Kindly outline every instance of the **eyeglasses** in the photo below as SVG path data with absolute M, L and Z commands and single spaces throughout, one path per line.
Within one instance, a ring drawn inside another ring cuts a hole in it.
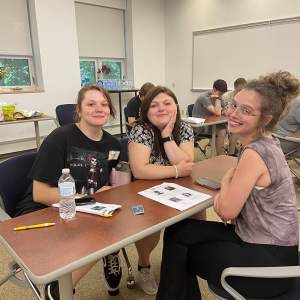
M 239 114 L 243 116 L 257 116 L 251 109 L 243 105 L 239 105 L 234 101 L 232 101 L 227 104 L 226 111 L 227 113 L 235 111 Z

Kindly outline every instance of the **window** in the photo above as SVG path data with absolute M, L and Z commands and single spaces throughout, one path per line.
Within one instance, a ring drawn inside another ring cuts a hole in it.
M 124 60 L 110 59 L 102 59 L 100 58 L 96 59 L 80 58 L 80 69 L 81 85 L 89 84 L 93 84 L 100 80 L 104 79 L 111 80 L 119 80 L 123 79 L 124 75 L 123 71 L 124 69 Z
M 31 58 L 22 57 L 24 58 L 16 57 L 0 57 L 0 68 L 2 71 L 3 76 L 0 76 L 0 86 L 7 87 L 28 87 L 32 86 L 31 73 Z
M 31 37 L 31 31 L 29 17 L 29 1 L 19 0 L 10 1 L 6 0 L 1 2 L 0 19 L 0 31 L 1 39 L 6 42 L 0 44 L 0 87 L 5 88 L 31 88 L 35 87 L 34 72 L 33 62 L 34 64 Z M 10 27 L 10 31 L 6 29 Z

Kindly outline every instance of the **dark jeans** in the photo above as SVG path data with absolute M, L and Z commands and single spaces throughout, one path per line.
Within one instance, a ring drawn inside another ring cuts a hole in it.
M 197 275 L 217 286 L 221 286 L 220 280 L 222 271 L 228 267 L 245 267 L 297 265 L 298 255 L 298 246 L 290 246 L 286 247 L 282 246 L 244 243 L 234 231 L 234 225 L 228 224 L 226 227 L 223 223 L 217 222 L 211 222 L 192 219 L 188 219 L 174 225 L 165 230 L 163 252 L 159 287 L 156 299 L 166 299 L 171 300 L 182 299 L 191 300 L 202 299 L 197 280 Z M 291 280 L 283 279 L 261 279 L 237 277 L 228 281 L 230 284 L 245 296 L 252 297 L 270 297 L 281 294 L 289 287 Z

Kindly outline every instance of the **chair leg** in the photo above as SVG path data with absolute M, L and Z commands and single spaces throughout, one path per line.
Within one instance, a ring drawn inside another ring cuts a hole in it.
M 27 274 L 24 271 L 24 277 L 28 284 L 31 288 L 32 289 L 34 294 L 36 298 L 36 299 L 41 300 L 42 298 L 40 297 L 40 293 L 38 289 L 32 282 L 29 278 Z
M 122 248 L 122 252 L 125 259 L 128 270 L 127 284 L 127 288 L 131 289 L 134 288 L 135 284 L 135 281 L 132 270 L 132 266 L 131 265 L 126 251 L 125 248 Z

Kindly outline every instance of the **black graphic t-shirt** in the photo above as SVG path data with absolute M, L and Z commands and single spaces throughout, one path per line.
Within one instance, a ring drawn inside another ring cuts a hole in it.
M 45 140 L 42 144 L 37 156 L 36 160 L 29 175 L 32 179 L 46 183 L 53 187 L 56 187 L 63 168 L 68 168 L 75 181 L 77 194 L 86 191 L 91 187 L 95 191 L 105 185 L 109 185 L 109 177 L 111 170 L 118 162 L 121 147 L 119 141 L 104 130 L 101 141 L 94 141 L 85 136 L 75 124 L 70 124 L 55 129 Z M 16 210 L 16 215 L 23 214 L 41 208 L 41 204 L 35 203 L 32 199 L 32 191 L 29 191 L 27 196 L 18 206 Z

